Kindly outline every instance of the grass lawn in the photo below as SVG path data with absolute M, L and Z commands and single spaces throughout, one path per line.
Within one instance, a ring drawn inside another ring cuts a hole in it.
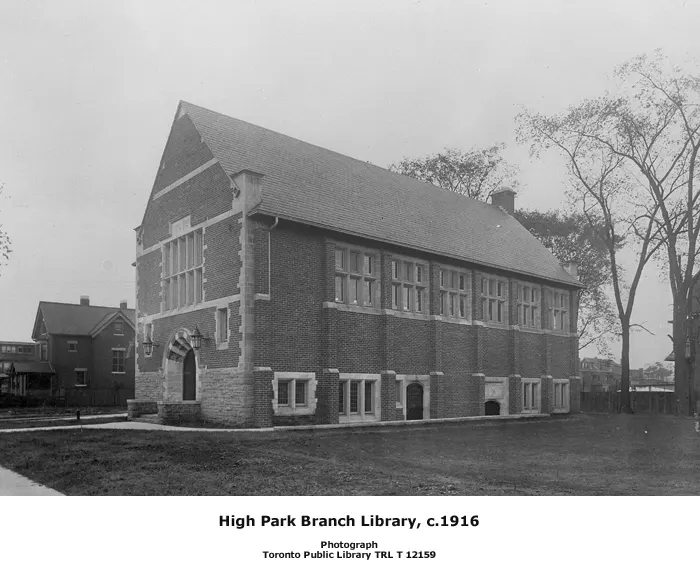
M 387 428 L 370 431 L 310 431 L 242 434 L 150 431 L 78 430 L 0 434 L 0 464 L 69 495 L 472 495 L 594 495 L 663 495 L 700 493 L 700 435 L 694 433 L 692 420 L 664 416 L 584 415 L 559 420 L 505 423 L 496 425 L 449 424 L 418 428 Z

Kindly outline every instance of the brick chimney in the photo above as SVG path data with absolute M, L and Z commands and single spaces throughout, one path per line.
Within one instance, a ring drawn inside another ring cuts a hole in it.
M 502 187 L 491 194 L 491 201 L 492 205 L 497 206 L 507 213 L 512 216 L 514 213 L 514 205 L 515 191 L 508 187 Z
M 120 300 L 120 309 L 127 309 L 127 302 L 126 300 L 122 300 L 121 302 Z
M 80 298 L 80 305 L 85 306 L 89 306 L 90 304 L 90 300 L 89 296 L 81 295 Z
M 575 262 L 570 262 L 568 263 L 562 264 L 564 268 L 573 278 L 578 279 L 578 264 Z

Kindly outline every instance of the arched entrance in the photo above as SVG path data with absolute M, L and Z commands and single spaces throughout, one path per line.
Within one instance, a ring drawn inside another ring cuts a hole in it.
M 190 349 L 186 354 L 184 359 L 182 376 L 183 388 L 183 400 L 196 400 L 196 365 L 195 361 L 194 350 Z
M 407 386 L 406 393 L 407 411 L 406 420 L 418 420 L 423 419 L 423 386 L 418 383 L 412 383 Z
M 500 403 L 494 400 L 490 400 L 485 403 L 485 416 L 495 416 L 500 415 Z
M 163 400 L 168 402 L 189 401 L 197 401 L 199 393 L 198 384 L 198 357 L 193 349 L 189 339 L 190 335 L 189 330 L 182 329 L 173 334 L 164 353 L 164 360 L 163 365 L 165 373 L 165 382 Z

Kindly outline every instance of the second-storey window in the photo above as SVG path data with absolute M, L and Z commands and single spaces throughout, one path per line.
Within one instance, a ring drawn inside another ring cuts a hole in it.
M 228 341 L 229 330 L 228 315 L 228 308 L 218 308 L 216 315 L 216 325 L 217 343 L 221 344 Z
M 569 294 L 562 291 L 554 290 L 552 293 L 552 306 L 550 307 L 551 325 L 552 330 L 568 331 L 569 327 Z
M 336 247 L 335 254 L 335 302 L 368 307 L 379 306 L 379 286 L 378 273 L 376 265 L 376 255 L 372 253 L 354 249 L 350 247 Z
M 78 344 L 77 341 L 69 340 L 68 342 L 67 340 L 68 347 L 68 351 L 71 352 L 77 352 L 77 348 Z
M 439 314 L 444 316 L 465 319 L 470 319 L 469 283 L 469 276 L 467 272 L 449 269 L 441 269 L 439 278 L 440 282 L 440 301 Z
M 540 288 L 527 284 L 518 284 L 518 322 L 521 326 L 535 328 L 541 328 L 540 305 Z
M 203 234 L 201 228 L 170 241 L 163 246 L 163 310 L 169 310 L 187 306 L 201 302 L 203 298 Z
M 392 309 L 406 312 L 427 313 L 427 286 L 428 280 L 426 264 L 410 260 L 393 259 L 392 264 Z
M 482 313 L 482 320 L 486 322 L 490 322 L 508 324 L 506 298 L 507 281 L 492 277 L 483 277 L 481 281 Z

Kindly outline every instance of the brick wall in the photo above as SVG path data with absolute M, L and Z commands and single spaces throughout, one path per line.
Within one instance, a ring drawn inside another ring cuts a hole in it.
M 370 312 L 359 312 L 328 307 L 319 311 L 324 301 L 334 303 L 334 238 L 343 243 L 353 242 L 347 238 L 281 221 L 271 234 L 272 274 L 270 300 L 256 300 L 256 365 L 269 367 L 274 371 L 315 372 L 320 379 L 324 369 L 337 369 L 342 373 L 379 373 L 388 369 L 399 374 L 427 375 L 435 371 L 430 383 L 431 417 L 452 417 L 483 414 L 484 396 L 484 376 L 505 377 L 517 373 L 519 381 L 511 383 L 511 414 L 520 412 L 520 377 L 538 377 L 546 373 L 559 377 L 568 377 L 574 343 L 569 337 L 524 331 L 505 325 L 498 326 L 462 324 L 432 319 L 410 319 L 382 313 L 391 303 L 391 255 L 408 255 L 405 251 L 393 252 L 381 244 L 358 240 L 357 246 L 381 251 L 379 273 L 382 277 L 381 306 Z M 337 407 L 337 394 L 330 391 L 324 380 L 320 381 L 317 420 L 334 421 L 328 412 Z M 382 417 L 395 419 L 403 413 L 395 408 L 394 384 L 382 383 Z M 430 263 L 431 287 L 431 307 L 437 308 L 439 290 L 436 283 L 441 265 L 439 260 Z M 256 275 L 257 291 L 267 291 L 267 273 L 258 268 Z M 260 231 L 261 244 L 255 251 L 266 260 L 267 232 Z M 478 316 L 481 307 L 478 296 L 474 294 L 472 311 Z M 510 289 L 515 290 L 518 281 L 510 277 Z M 476 284 L 481 274 L 474 268 L 473 279 Z M 330 383 L 334 375 L 327 374 Z

